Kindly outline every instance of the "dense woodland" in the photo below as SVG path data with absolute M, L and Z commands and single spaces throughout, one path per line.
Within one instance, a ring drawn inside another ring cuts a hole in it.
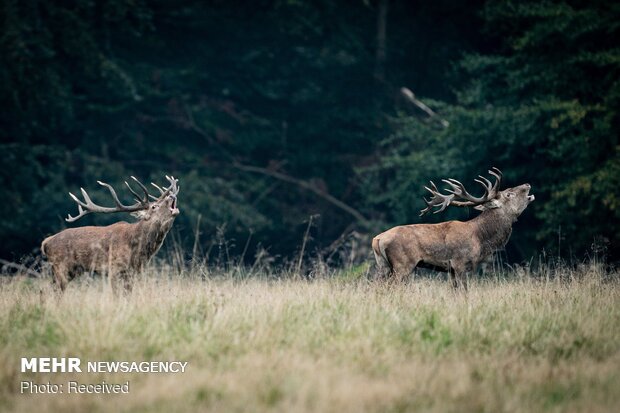
M 251 259 L 261 247 L 280 259 L 297 256 L 311 218 L 307 252 L 326 251 L 350 231 L 369 236 L 393 225 L 473 217 L 476 212 L 458 209 L 419 219 L 426 182 L 452 176 L 479 191 L 472 179 L 494 165 L 503 170 L 505 187 L 530 182 L 537 199 L 519 219 L 505 255 L 508 262 L 525 261 L 541 254 L 579 259 L 591 254 L 606 255 L 613 261 L 620 259 L 620 43 L 620 3 L 609 1 L 492 1 L 330 0 L 230 1 L 92 0 L 82 1 L 0 0 L 0 150 L 3 166 L 0 170 L 0 257 L 15 260 L 35 252 L 43 237 L 68 226 L 62 219 L 77 209 L 67 194 L 85 187 L 100 204 L 111 201 L 95 182 L 102 179 L 122 191 L 122 182 L 131 175 L 164 184 L 165 173 L 180 177 L 180 215 L 175 224 L 175 237 L 191 250 L 198 227 L 203 249 L 227 239 L 228 253 Z M 430 116 L 400 93 L 405 86 L 435 114 Z M 87 216 L 79 225 L 111 223 L 122 216 Z

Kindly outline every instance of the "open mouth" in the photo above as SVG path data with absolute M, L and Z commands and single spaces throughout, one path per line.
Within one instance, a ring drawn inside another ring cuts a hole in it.
M 176 197 L 172 197 L 171 195 L 172 202 L 170 206 L 170 210 L 173 216 L 179 214 L 179 211 L 177 207 L 177 201 Z
M 532 194 L 533 195 L 529 195 L 527 198 L 529 202 L 531 202 L 535 200 L 535 196 Z

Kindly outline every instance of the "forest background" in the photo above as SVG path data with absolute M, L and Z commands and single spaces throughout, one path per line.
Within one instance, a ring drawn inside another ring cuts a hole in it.
M 226 252 L 252 260 L 257 251 L 266 251 L 278 261 L 297 256 L 307 228 L 305 251 L 323 253 L 354 232 L 363 240 L 393 225 L 470 218 L 476 213 L 458 208 L 420 219 L 426 182 L 453 176 L 477 191 L 473 178 L 495 165 L 504 172 L 504 187 L 530 182 L 537 199 L 520 218 L 504 256 L 508 262 L 526 261 L 543 253 L 578 259 L 594 254 L 606 255 L 612 262 L 620 259 L 620 114 L 620 3 L 605 1 L 421 1 L 387 0 L 176 1 L 108 0 L 70 1 L 0 0 L 0 217 L 0 257 L 15 261 L 34 252 L 44 237 L 67 226 L 63 218 L 77 208 L 67 193 L 83 187 L 102 205 L 110 199 L 95 183 L 104 180 L 119 189 L 130 174 L 149 182 L 164 183 L 164 173 L 180 178 L 180 210 L 173 235 L 191 251 L 197 234 L 204 251 L 226 239 Z M 119 220 L 119 216 L 87 216 L 79 224 L 105 224 Z

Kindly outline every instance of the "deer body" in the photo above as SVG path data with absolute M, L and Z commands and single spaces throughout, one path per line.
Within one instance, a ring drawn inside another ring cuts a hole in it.
M 458 181 L 451 180 L 459 185 L 444 180 L 453 187 L 448 196 L 440 194 L 432 183 L 433 190 L 427 188 L 435 196 L 427 202 L 428 208 L 421 212 L 425 213 L 437 205 L 442 207 L 438 212 L 449 205 L 468 206 L 476 205 L 476 208 L 483 211 L 480 215 L 466 222 L 450 221 L 434 224 L 420 224 L 397 226 L 376 236 L 371 243 L 379 269 L 389 269 L 389 274 L 401 279 L 407 276 L 417 267 L 430 267 L 449 272 L 455 289 L 460 284 L 467 289 L 467 284 L 463 274 L 469 271 L 476 271 L 479 265 L 490 257 L 494 251 L 501 249 L 506 245 L 512 232 L 512 225 L 530 202 L 534 200 L 534 195 L 529 195 L 530 185 L 526 184 L 499 192 L 498 188 L 501 175 L 497 175 L 498 179 L 495 186 L 486 185 L 486 195 L 481 198 L 476 198 L 467 193 Z M 459 196 L 462 201 L 455 201 L 455 195 Z
M 148 202 L 148 198 L 141 200 L 142 208 L 134 211 L 140 220 L 134 223 L 118 222 L 104 227 L 90 226 L 67 229 L 47 238 L 42 242 L 41 249 L 51 265 L 56 284 L 64 291 L 69 281 L 86 271 L 104 273 L 108 275 L 114 289 L 121 280 L 127 290 L 131 290 L 131 279 L 134 274 L 141 271 L 160 248 L 179 211 L 176 207 L 176 192 L 176 180 L 167 191 L 162 190 L 162 196 L 154 202 Z M 80 214 L 77 218 L 69 217 L 72 222 L 89 212 L 100 212 L 86 195 L 86 202 L 79 201 Z M 87 207 L 85 212 L 80 206 Z

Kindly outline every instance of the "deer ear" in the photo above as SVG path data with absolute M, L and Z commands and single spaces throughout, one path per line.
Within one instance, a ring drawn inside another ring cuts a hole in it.
M 481 211 L 484 211 L 489 209 L 493 209 L 501 207 L 501 204 L 495 199 L 493 199 L 483 204 L 475 206 L 474 209 Z

